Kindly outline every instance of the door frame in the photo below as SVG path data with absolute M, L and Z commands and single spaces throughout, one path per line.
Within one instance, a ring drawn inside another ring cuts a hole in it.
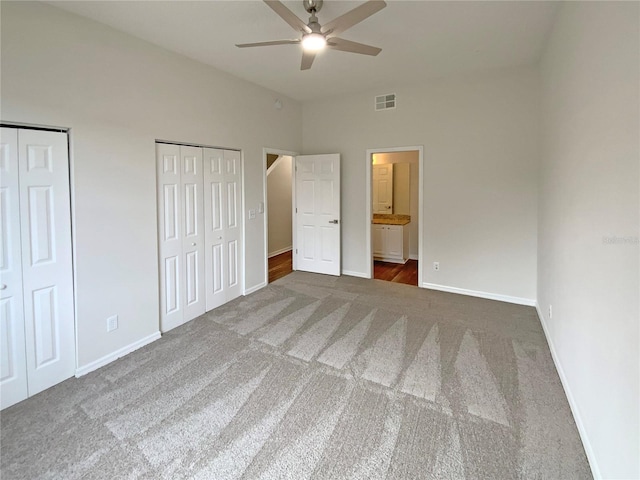
M 263 149 L 263 163 L 262 167 L 263 183 L 263 199 L 264 211 L 263 216 L 264 254 L 264 279 L 261 285 L 255 288 L 256 290 L 268 285 L 269 274 L 268 255 L 268 204 L 267 165 L 267 154 L 284 155 L 292 157 L 293 167 L 295 166 L 295 158 L 299 153 L 291 151 L 265 147 Z M 295 168 L 292 168 L 292 177 L 291 181 L 292 189 L 292 245 L 295 249 L 295 243 L 296 239 L 295 232 L 295 183 L 294 179 L 295 175 Z M 295 255 L 293 255 L 292 269 L 295 270 L 296 264 Z
M 418 151 L 419 159 L 419 187 L 418 210 L 418 287 L 423 288 L 424 254 L 424 228 L 423 221 L 424 213 L 423 209 L 424 171 L 424 147 L 420 145 L 416 146 L 391 147 L 383 148 L 374 148 L 366 150 L 365 164 L 366 171 L 365 200 L 366 221 L 365 230 L 365 245 L 368 261 L 367 265 L 366 278 L 373 278 L 374 264 L 372 252 L 372 236 L 371 232 L 372 208 L 372 155 L 378 153 L 388 153 L 412 151 Z

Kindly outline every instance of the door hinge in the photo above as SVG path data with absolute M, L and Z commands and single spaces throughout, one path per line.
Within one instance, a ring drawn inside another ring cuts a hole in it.
M 298 252 L 298 249 L 295 249 L 295 253 L 297 256 Z

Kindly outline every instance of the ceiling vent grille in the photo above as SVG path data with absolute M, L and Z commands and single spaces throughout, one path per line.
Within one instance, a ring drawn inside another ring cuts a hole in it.
M 375 98 L 375 110 L 377 111 L 381 110 L 394 109 L 396 108 L 396 93 L 388 94 L 377 96 Z

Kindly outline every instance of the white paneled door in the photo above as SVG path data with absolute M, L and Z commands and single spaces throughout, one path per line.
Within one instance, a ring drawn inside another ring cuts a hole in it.
M 0 360 L 1 364 L 0 391 L 1 407 L 4 408 L 24 399 L 28 396 L 23 304 L 22 266 L 20 233 L 18 157 L 18 139 L 17 130 L 2 128 L 0 148 L 0 230 L 0 342 Z
M 389 214 L 393 213 L 393 164 L 384 164 L 380 165 L 373 165 L 372 178 L 373 186 L 372 191 L 373 213 L 384 214 Z
M 323 155 L 307 155 L 295 157 L 295 216 L 296 230 L 294 250 L 295 255 L 295 268 L 298 270 L 339 276 L 341 272 L 340 169 L 340 154 L 325 154 Z
M 181 146 L 180 149 L 182 170 L 181 175 L 182 209 L 182 255 L 185 273 L 184 296 L 184 321 L 190 320 L 205 313 L 204 238 L 204 209 L 203 186 L 203 160 L 202 149 L 197 147 Z
M 161 143 L 157 143 L 157 161 L 160 269 L 161 328 L 164 333 L 242 294 L 242 252 L 241 193 L 242 177 L 240 152 L 226 150 Z
M 27 395 L 33 395 L 72 376 L 75 371 L 75 323 L 74 319 L 69 174 L 67 134 L 59 132 L 2 128 L 2 199 L 1 214 L 2 263 L 1 296 L 2 338 L 1 343 L 2 377 L 1 382 L 2 408 L 19 400 L 24 391 L 24 382 L 20 377 L 26 372 Z
M 205 236 L 205 281 L 206 311 L 211 310 L 241 295 L 242 289 L 240 279 L 242 267 L 242 260 L 241 189 L 241 159 L 240 152 L 220 149 L 204 148 Z

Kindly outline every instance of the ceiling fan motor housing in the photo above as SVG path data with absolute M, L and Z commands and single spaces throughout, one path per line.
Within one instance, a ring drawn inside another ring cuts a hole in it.
M 303 0 L 303 4 L 306 11 L 310 14 L 318 13 L 321 9 L 323 4 L 323 0 Z

